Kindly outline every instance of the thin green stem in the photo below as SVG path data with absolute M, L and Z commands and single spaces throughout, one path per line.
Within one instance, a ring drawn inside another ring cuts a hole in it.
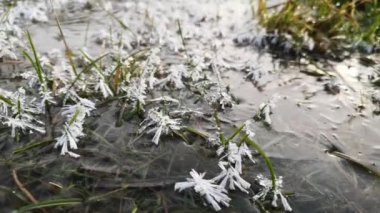
M 182 129 L 186 131 L 197 135 L 205 139 L 208 139 L 210 136 L 206 133 L 202 132 L 191 127 L 186 126 L 182 128 Z
M 228 143 L 234 139 L 237 135 L 239 135 L 245 126 L 245 124 L 241 125 L 227 140 L 227 144 Z
M 45 91 L 46 91 L 47 88 L 46 88 L 43 68 L 42 68 L 39 57 L 38 57 L 36 49 L 30 33 L 28 30 L 26 33 L 28 41 L 31 47 L 34 58 L 34 61 L 29 54 L 24 51 L 23 53 L 32 64 L 34 68 L 37 73 L 38 78 L 40 83 Z
M 90 62 L 93 66 L 99 75 L 101 75 L 105 80 L 106 78 L 106 77 L 102 70 L 96 65 L 96 61 L 95 63 L 94 61 L 87 53 L 82 50 L 79 50 L 86 59 L 90 61 Z
M 186 53 L 186 45 L 185 40 L 183 34 L 182 27 L 180 22 L 177 18 L 176 23 L 177 21 L 178 30 L 181 40 L 183 46 Z
M 276 188 L 276 176 L 275 171 L 270 159 L 269 158 L 262 148 L 256 143 L 251 139 L 249 137 L 245 137 L 245 142 L 250 146 L 256 150 L 261 156 L 264 160 L 269 170 L 271 176 L 272 184 L 272 190 L 275 190 Z
M 100 60 L 104 57 L 108 55 L 110 53 L 106 53 L 102 55 L 101 56 L 94 60 L 88 65 L 79 73 L 78 74 L 67 90 L 67 91 L 71 89 L 80 78 L 82 73 L 84 73 L 90 70 L 92 66 L 93 66 Z
M 2 95 L 0 95 L 0 100 L 4 102 L 10 106 L 13 106 L 14 104 L 11 99 L 8 98 Z
M 128 187 L 128 185 L 125 185 L 118 189 L 115 189 L 115 190 L 104 193 L 105 194 L 95 195 L 90 197 L 85 201 L 90 202 L 94 201 L 97 202 L 113 195 L 120 192 L 125 191 Z

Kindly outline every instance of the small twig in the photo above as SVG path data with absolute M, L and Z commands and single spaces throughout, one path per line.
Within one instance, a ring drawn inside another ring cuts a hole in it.
M 20 181 L 18 178 L 17 171 L 14 169 L 12 169 L 12 175 L 13 179 L 17 186 L 22 192 L 33 204 L 37 204 L 38 203 L 37 199 L 33 196 L 29 190 L 25 188 L 25 187 Z M 41 209 L 43 213 L 48 213 L 45 209 Z
M 12 172 L 12 176 L 15 182 L 18 187 L 24 194 L 32 203 L 37 204 L 38 202 L 34 196 L 28 191 L 20 181 L 18 178 L 18 177 L 17 173 L 15 169 L 13 169 Z
M 58 16 L 55 14 L 55 18 L 60 34 L 61 37 L 65 47 L 65 54 L 68 60 L 69 60 L 69 64 L 70 64 L 75 75 L 78 76 L 78 71 L 77 73 L 76 67 L 74 63 L 73 57 L 73 53 L 69 46 L 68 45 L 67 40 L 66 42 L 65 36 L 61 27 L 61 25 L 59 21 Z M 53 12 L 55 13 L 55 11 Z
M 345 160 L 358 166 L 363 169 L 368 171 L 369 173 L 373 174 L 378 177 L 380 177 L 380 171 L 376 170 L 377 169 L 373 167 L 369 164 L 366 164 L 357 159 L 354 158 L 341 152 L 337 151 L 331 151 L 333 152 L 328 152 L 328 153 L 337 157 Z

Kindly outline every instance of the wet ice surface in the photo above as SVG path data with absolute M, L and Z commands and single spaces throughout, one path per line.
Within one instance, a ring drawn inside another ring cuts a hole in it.
M 248 1 L 239 0 L 223 1 L 172 1 L 136 1 L 114 2 L 114 14 L 123 20 L 134 33 L 124 32 L 124 39 L 130 40 L 131 45 L 138 39 L 142 47 L 162 46 L 166 54 L 164 58 L 167 63 L 181 63 L 186 52 L 201 59 L 210 58 L 222 72 L 222 79 L 241 102 L 223 116 L 227 119 L 239 123 L 253 117 L 261 103 L 273 100 L 272 126 L 268 129 L 261 122 L 257 123 L 256 140 L 265 150 L 272 160 L 278 175 L 284 176 L 285 187 L 286 191 L 296 193 L 288 199 L 295 212 L 375 212 L 380 206 L 378 199 L 380 192 L 378 178 L 359 167 L 325 152 L 333 147 L 378 171 L 380 170 L 379 117 L 372 114 L 376 107 L 372 102 L 372 94 L 376 92 L 366 79 L 375 68 L 363 67 L 354 58 L 340 63 L 332 62 L 328 68 L 336 77 L 341 86 L 340 92 L 336 95 L 328 94 L 324 89 L 324 82 L 300 72 L 302 68 L 296 65 L 282 66 L 279 60 L 273 59 L 271 55 L 250 45 L 236 45 L 233 39 L 254 35 L 261 32 L 252 19 L 252 12 Z M 77 184 L 92 184 L 105 192 L 118 187 L 126 182 L 137 189 L 141 188 L 142 196 L 147 191 L 153 195 L 166 197 L 170 211 L 184 211 L 183 202 L 190 211 L 199 211 L 194 203 L 182 200 L 181 194 L 173 193 L 173 183 L 184 179 L 192 168 L 206 172 L 212 176 L 217 174 L 216 158 L 210 159 L 206 150 L 196 144 L 189 146 L 170 139 L 156 147 L 150 145 L 150 138 L 136 138 L 137 123 L 126 122 L 120 127 L 115 127 L 115 118 L 116 110 L 112 107 L 99 110 L 100 117 L 94 120 L 90 140 L 84 145 L 81 159 L 77 161 L 71 159 L 55 162 L 57 153 L 48 154 L 41 160 L 47 162 L 45 170 L 51 166 L 56 166 L 55 171 L 62 168 L 70 168 L 90 176 L 81 179 L 78 174 L 65 174 L 62 178 L 51 172 L 52 177 L 40 181 L 67 183 L 80 180 Z M 60 17 L 66 38 L 72 50 L 85 47 L 94 55 L 100 55 L 103 50 L 93 42 L 101 31 L 118 30 L 119 24 L 103 11 L 85 11 L 79 16 Z M 63 49 L 63 42 L 57 40 L 58 30 L 54 21 L 29 26 L 39 50 L 43 52 L 57 47 Z M 230 208 L 226 208 L 224 212 L 258 212 L 257 208 L 249 202 L 249 197 L 236 192 Z M 115 210 L 123 211 L 130 210 L 134 205 L 132 201 L 128 197 L 113 199 Z M 246 179 L 252 181 L 259 172 L 266 172 L 263 162 L 259 160 L 259 167 L 247 168 Z M 6 70 L 23 71 L 12 65 L 1 65 L 1 76 L 7 78 Z M 177 19 L 180 21 L 185 41 L 185 52 L 178 31 Z M 109 208 L 110 203 L 99 202 L 94 208 Z M 146 197 L 147 209 L 155 196 Z M 49 186 L 39 186 L 35 191 L 42 191 Z M 146 189 L 149 184 L 160 188 Z M 85 204 L 75 211 L 87 209 Z M 7 178 L 2 177 L 1 183 L 8 182 Z M 46 197 L 55 193 L 50 192 L 40 197 Z M 200 122 L 199 128 L 207 128 Z M 91 177 L 95 173 L 99 178 Z M 5 79 L 1 83 L 9 81 Z

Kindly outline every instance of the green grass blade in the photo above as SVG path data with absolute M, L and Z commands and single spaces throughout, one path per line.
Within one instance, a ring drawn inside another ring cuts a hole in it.
M 183 131 L 184 130 L 188 132 L 192 133 L 201 137 L 206 140 L 211 137 L 207 134 L 208 133 L 202 132 L 200 131 L 191 127 L 185 126 L 187 127 L 183 127 Z
M 81 112 L 79 108 L 77 108 L 74 114 L 70 120 L 69 120 L 68 124 L 71 125 L 76 121 L 79 114 Z
M 15 105 L 14 104 L 11 99 L 4 97 L 6 96 L 0 95 L 0 100 L 11 106 Z
M 271 176 L 272 184 L 272 189 L 273 191 L 276 187 L 276 176 L 275 171 L 270 159 L 269 158 L 262 148 L 256 143 L 246 135 L 244 141 L 251 147 L 257 151 L 264 160 L 269 170 Z
M 82 203 L 82 199 L 78 198 L 70 198 L 66 199 L 54 199 L 50 200 L 42 201 L 36 204 L 31 204 L 20 208 L 17 212 L 19 213 L 26 212 L 32 210 L 46 208 L 59 206 L 70 205 L 76 205 Z
M 92 66 L 93 66 L 100 60 L 109 54 L 110 53 L 106 53 L 102 55 L 94 60 L 88 65 L 79 73 L 78 74 L 67 90 L 70 90 L 80 78 L 82 73 L 84 73 L 90 70 Z
M 96 71 L 105 79 L 106 79 L 106 77 L 102 70 L 96 65 L 96 61 L 93 60 L 87 53 L 82 50 L 79 50 L 85 58 L 89 61 L 90 61 L 90 65 L 91 63 L 94 68 L 95 66 Z
M 118 189 L 111 191 L 101 194 L 92 196 L 87 199 L 86 201 L 90 202 L 94 201 L 96 202 L 101 200 L 106 199 L 106 198 L 118 193 L 124 191 L 128 188 L 128 185 L 125 185 Z
M 35 70 L 38 70 L 38 68 L 37 68 L 35 63 L 31 56 L 25 51 L 21 52 L 23 53 L 24 57 L 26 57 L 32 65 Z
M 186 52 L 186 46 L 185 39 L 184 39 L 182 27 L 179 19 L 177 19 L 176 22 L 177 22 L 178 32 L 180 36 L 182 44 Z
M 227 140 L 227 144 L 232 140 L 239 134 L 240 134 L 240 133 L 243 129 L 245 126 L 245 124 L 241 125 Z
M 44 85 L 45 81 L 44 76 L 44 72 L 42 67 L 40 63 L 39 57 L 38 57 L 36 49 L 30 33 L 28 30 L 26 33 L 28 41 L 31 47 L 34 58 L 34 60 L 25 52 L 24 54 L 32 64 L 35 69 L 35 70 L 37 73 L 39 81 L 41 85 Z
M 44 140 L 40 141 L 32 142 L 18 148 L 12 153 L 15 154 L 21 154 L 25 152 L 34 148 L 39 147 L 43 145 L 48 144 L 54 141 L 55 140 L 49 139 L 48 140 Z
M 172 130 L 174 134 L 178 136 L 179 137 L 188 144 L 192 144 L 191 143 L 187 137 L 180 132 L 175 130 Z

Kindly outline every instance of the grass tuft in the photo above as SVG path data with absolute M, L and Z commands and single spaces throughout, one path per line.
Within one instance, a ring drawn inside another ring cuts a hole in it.
M 380 40 L 380 9 L 378 6 L 378 1 L 356 0 L 312 0 L 308 1 L 300 0 L 287 0 L 280 6 L 268 9 L 267 0 L 260 0 L 257 12 L 260 24 L 264 26 L 268 32 L 276 32 L 280 35 L 290 35 L 294 41 L 302 46 L 305 41 L 305 36 L 312 38 L 315 43 L 314 50 L 318 52 L 327 52 L 330 50 L 352 49 L 360 45 L 376 45 Z

